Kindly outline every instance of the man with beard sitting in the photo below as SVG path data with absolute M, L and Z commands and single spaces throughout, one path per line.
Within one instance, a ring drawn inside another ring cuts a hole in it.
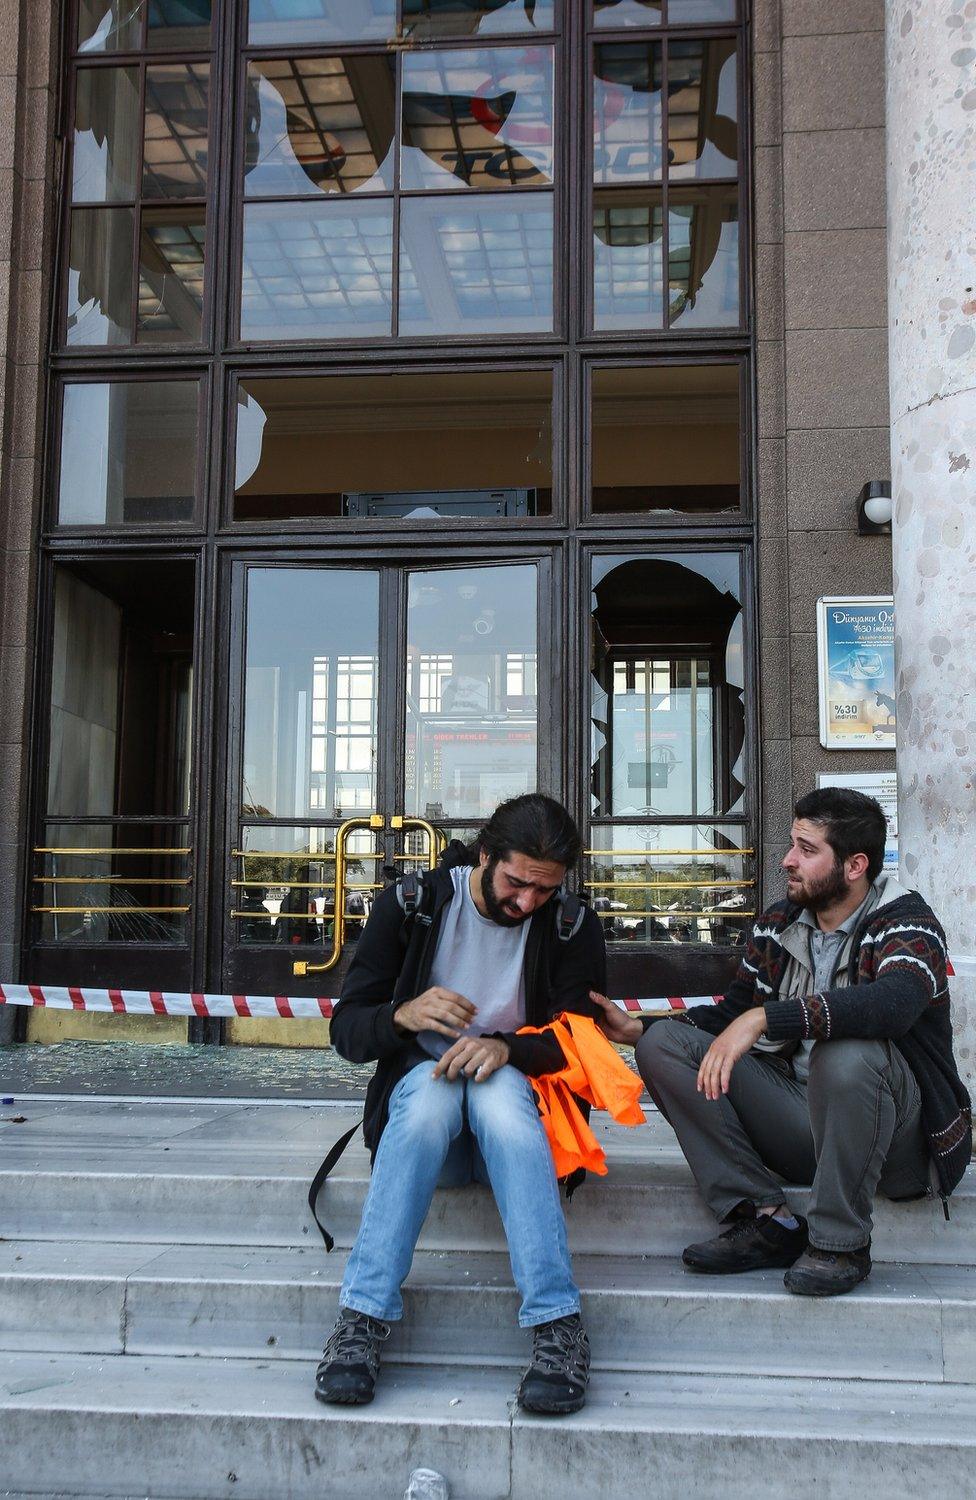
M 794 1294 L 828 1296 L 848 1292 L 869 1274 L 873 1200 L 877 1191 L 897 1201 L 939 1192 L 944 1205 L 971 1157 L 971 1106 L 953 1056 L 945 934 L 923 897 L 882 873 L 886 824 L 878 802 L 851 789 L 829 788 L 810 792 L 797 802 L 786 857 L 787 899 L 767 909 L 755 924 L 735 979 L 720 1004 L 695 1007 L 665 1021 L 631 1018 L 598 994 L 609 1039 L 636 1045 L 636 1061 L 651 1095 L 671 1124 L 708 1205 L 726 1228 L 713 1239 L 686 1247 L 682 1261 L 693 1271 L 722 1274 L 786 1266 L 785 1284 Z M 812 1185 L 807 1221 L 792 1214 L 784 1199 L 783 1182 Z
M 534 792 L 497 807 L 470 850 L 453 842 L 437 870 L 424 877 L 423 900 L 410 912 L 402 882 L 378 896 L 359 942 L 332 1019 L 332 1040 L 339 1054 L 353 1062 L 378 1062 L 366 1096 L 364 1136 L 374 1155 L 371 1182 L 340 1293 L 339 1317 L 317 1370 L 316 1394 L 321 1401 L 356 1404 L 372 1401 L 382 1345 L 402 1311 L 401 1289 L 436 1187 L 490 1184 L 504 1225 L 515 1282 L 522 1297 L 518 1323 L 533 1330 L 533 1357 L 517 1392 L 522 1408 L 555 1416 L 583 1406 L 590 1362 L 552 1155 L 529 1080 L 564 1068 L 563 1051 L 547 1024 L 563 1012 L 600 1016 L 588 993 L 605 982 L 605 949 L 600 919 L 561 887 L 581 845 L 576 826 L 560 803 Z M 523 1026 L 542 1028 L 538 1035 L 518 1034 Z

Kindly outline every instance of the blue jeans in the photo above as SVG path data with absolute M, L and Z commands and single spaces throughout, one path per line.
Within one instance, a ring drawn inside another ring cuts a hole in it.
M 457 1187 L 480 1181 L 492 1187 L 506 1233 L 514 1280 L 522 1298 L 518 1324 L 527 1328 L 580 1312 L 579 1293 L 572 1276 L 565 1225 L 551 1153 L 528 1078 L 508 1064 L 481 1083 L 432 1077 L 433 1062 L 423 1062 L 401 1077 L 391 1094 L 388 1120 L 378 1149 L 358 1235 L 350 1255 L 340 1295 L 340 1305 L 388 1321 L 402 1317 L 401 1285 L 410 1268 L 414 1249 L 436 1187 Z

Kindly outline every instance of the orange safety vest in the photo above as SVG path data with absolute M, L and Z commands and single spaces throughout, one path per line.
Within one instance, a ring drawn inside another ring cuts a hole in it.
M 563 1178 L 581 1167 L 602 1176 L 607 1174 L 605 1155 L 576 1101 L 579 1097 L 594 1107 L 608 1111 L 618 1123 L 633 1126 L 646 1122 L 638 1103 L 643 1087 L 642 1080 L 631 1071 L 591 1018 L 564 1011 L 544 1028 L 522 1027 L 518 1034 L 538 1034 L 545 1030 L 555 1035 L 567 1062 L 558 1072 L 530 1078 L 554 1160 L 557 1177 Z

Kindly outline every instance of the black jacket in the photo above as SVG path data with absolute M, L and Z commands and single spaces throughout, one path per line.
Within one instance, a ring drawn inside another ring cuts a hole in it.
M 363 1130 L 365 1140 L 374 1155 L 386 1121 L 390 1094 L 398 1079 L 419 1061 L 415 1037 L 399 1033 L 393 1023 L 397 1007 L 427 990 L 443 912 L 454 892 L 449 868 L 468 861 L 460 845 L 452 845 L 438 869 L 424 876 L 426 912 L 406 917 L 392 885 L 377 897 L 360 938 L 331 1021 L 331 1041 L 341 1056 L 355 1063 L 378 1062 L 367 1090 Z M 589 989 L 605 989 L 606 958 L 601 920 L 587 907 L 578 932 L 566 941 L 559 940 L 554 902 L 550 900 L 531 916 L 525 956 L 525 1025 L 542 1027 L 563 1010 L 598 1018 L 600 1013 L 589 999 Z M 552 1034 L 536 1037 L 497 1033 L 509 1044 L 512 1064 L 531 1077 L 559 1070 L 564 1064 L 563 1053 Z

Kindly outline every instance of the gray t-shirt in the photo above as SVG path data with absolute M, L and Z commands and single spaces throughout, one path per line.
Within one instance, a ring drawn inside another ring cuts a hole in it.
M 455 891 L 449 905 L 444 909 L 429 981 L 430 985 L 452 989 L 477 1007 L 477 1015 L 465 1034 L 476 1035 L 514 1031 L 525 1022 L 524 958 L 530 922 L 526 920 L 517 927 L 503 926 L 481 915 L 476 907 L 469 888 L 470 866 L 457 866 L 450 871 Z M 450 1039 L 438 1033 L 425 1030 L 417 1039 L 428 1054 L 439 1057 L 451 1044 Z

